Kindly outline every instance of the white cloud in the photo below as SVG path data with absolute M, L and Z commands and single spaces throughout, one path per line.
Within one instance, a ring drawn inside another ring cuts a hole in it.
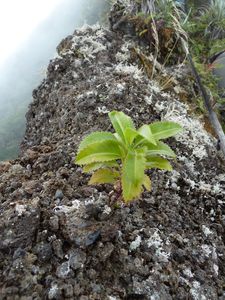
M 0 0 L 0 63 L 2 63 L 30 34 L 37 25 L 51 13 L 54 9 L 62 0 L 6 0 Z

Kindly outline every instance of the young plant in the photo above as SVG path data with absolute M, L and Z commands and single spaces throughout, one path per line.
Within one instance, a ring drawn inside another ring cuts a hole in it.
M 109 117 L 116 133 L 106 132 L 95 132 L 88 135 L 80 144 L 75 163 L 83 167 L 84 172 L 94 172 L 91 177 L 89 184 L 104 184 L 102 183 L 119 184 L 122 188 L 122 197 L 126 204 L 131 200 L 139 198 L 145 186 L 146 190 L 151 190 L 151 182 L 149 177 L 145 174 L 145 170 L 153 168 L 157 168 L 165 170 L 172 170 L 172 166 L 165 157 L 175 158 L 175 152 L 167 145 L 160 140 L 170 137 L 174 135 L 182 130 L 181 126 L 173 122 L 166 121 L 158 122 L 142 126 L 136 130 L 131 118 L 122 112 L 114 111 L 109 113 Z

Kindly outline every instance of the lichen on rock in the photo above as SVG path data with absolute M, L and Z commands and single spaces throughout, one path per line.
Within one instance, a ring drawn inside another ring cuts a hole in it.
M 33 100 L 27 114 L 27 127 L 20 158 L 14 161 L 0 164 L 0 236 L 1 264 L 0 281 L 2 299 L 167 299 L 223 299 L 224 295 L 225 262 L 224 227 L 225 223 L 224 200 L 225 189 L 224 164 L 216 148 L 216 139 L 205 130 L 201 120 L 189 110 L 188 104 L 179 100 L 179 91 L 172 86 L 165 92 L 155 78 L 149 79 L 139 61 L 132 56 L 132 46 L 148 54 L 144 45 L 140 45 L 138 37 L 125 35 L 120 32 L 95 26 L 78 29 L 58 46 L 58 56 L 50 62 L 46 78 L 33 93 Z M 152 191 L 143 193 L 142 198 L 128 207 L 113 209 L 110 205 L 110 186 L 87 186 L 88 178 L 73 161 L 81 139 L 91 131 L 111 129 L 106 113 L 113 110 L 123 111 L 132 117 L 137 125 L 165 119 L 178 122 L 184 126 L 184 132 L 175 138 L 171 138 L 168 142 L 178 155 L 173 165 L 173 173 L 151 169 Z M 181 89 L 188 90 L 185 79 L 186 68 L 183 64 L 176 80 Z M 171 68 L 163 68 L 161 72 L 172 73 Z

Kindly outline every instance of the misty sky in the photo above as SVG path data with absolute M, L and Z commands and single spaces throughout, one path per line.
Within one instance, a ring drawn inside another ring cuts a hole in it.
M 106 8 L 107 0 L 0 0 L 0 102 L 0 160 L 14 157 L 18 151 L 18 146 L 22 139 L 25 127 L 25 114 L 28 108 L 28 104 L 32 101 L 32 92 L 41 82 L 45 75 L 45 71 L 48 65 L 50 59 L 52 59 L 56 53 L 56 48 L 60 41 L 68 35 L 74 32 L 76 28 L 81 27 L 84 23 L 93 24 L 101 18 L 102 10 Z M 15 150 L 15 142 L 17 146 L 17 150 Z
M 44 72 L 50 59 L 54 56 L 56 47 L 62 38 L 73 32 L 75 28 L 82 25 L 82 20 L 78 18 L 82 8 L 81 3 L 86 0 L 8 0 L 6 1 L 0 0 L 0 57 L 0 119 L 4 114 L 4 117 L 8 116 L 11 108 L 15 107 L 15 103 L 28 103 L 31 101 L 32 91 L 38 84 L 44 76 Z
M 50 13 L 54 10 L 59 3 L 64 0 L 6 0 L 8 1 L 0 0 L 0 37 L 1 35 L 0 44 L 0 65 L 8 57 L 13 54 L 16 49 L 32 32 L 43 20 L 47 18 Z

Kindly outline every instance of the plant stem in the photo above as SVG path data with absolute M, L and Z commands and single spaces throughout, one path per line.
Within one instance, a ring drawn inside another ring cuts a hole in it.
M 215 112 L 212 108 L 210 99 L 210 95 L 207 93 L 206 89 L 203 84 L 201 78 L 196 69 L 192 58 L 190 53 L 187 53 L 187 58 L 190 64 L 192 71 L 194 75 L 199 89 L 202 95 L 206 109 L 207 109 L 209 116 L 209 118 L 218 137 L 220 142 L 220 146 L 225 158 L 225 135 L 223 131 L 222 127 Z

